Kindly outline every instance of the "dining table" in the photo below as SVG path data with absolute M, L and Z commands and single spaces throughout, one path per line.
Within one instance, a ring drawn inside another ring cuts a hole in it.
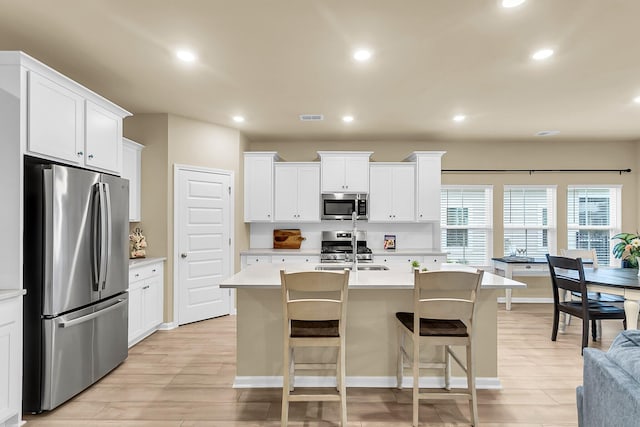
M 637 269 L 608 267 L 590 268 L 585 267 L 584 270 L 588 291 L 619 295 L 624 297 L 624 306 L 627 329 L 637 329 L 640 304 L 640 276 Z

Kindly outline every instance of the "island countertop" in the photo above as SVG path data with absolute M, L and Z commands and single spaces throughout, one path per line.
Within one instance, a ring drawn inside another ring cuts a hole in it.
M 396 290 L 413 288 L 413 273 L 405 266 L 395 266 L 391 265 L 389 270 L 377 271 L 363 271 L 351 272 L 349 280 L 349 289 L 391 289 Z M 279 271 L 283 268 L 283 264 L 272 264 L 258 264 L 249 266 L 220 283 L 220 288 L 236 288 L 240 289 L 253 288 L 267 289 L 272 288 L 280 288 L 280 280 Z M 526 284 L 485 271 L 483 277 L 481 288 L 490 289 L 525 288 Z M 286 264 L 285 271 L 290 272 L 309 271 L 314 270 L 317 265 L 326 266 L 328 264 L 319 264 L 307 263 L 295 264 Z M 444 263 L 440 268 L 448 270 L 469 270 L 469 267 Z M 342 264 L 330 264 L 337 267 Z M 375 264 L 359 264 L 371 266 Z

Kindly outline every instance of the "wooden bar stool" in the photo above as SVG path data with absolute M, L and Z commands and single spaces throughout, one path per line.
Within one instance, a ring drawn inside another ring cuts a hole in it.
M 342 427 L 347 424 L 346 404 L 345 365 L 345 350 L 346 311 L 349 271 L 337 272 L 317 271 L 286 273 L 280 270 L 283 308 L 284 353 L 283 364 L 283 387 L 281 425 L 285 427 L 288 423 L 289 401 L 340 401 L 340 418 Z M 304 369 L 315 370 L 335 370 L 337 394 L 291 394 L 294 388 L 295 371 Z M 337 359 L 328 363 L 295 363 L 294 349 L 302 347 L 337 347 Z
M 404 368 L 412 368 L 413 378 L 413 426 L 418 427 L 419 399 L 437 400 L 462 398 L 469 401 L 471 425 L 478 426 L 477 404 L 475 382 L 474 351 L 474 331 L 477 295 L 482 281 L 483 271 L 438 271 L 420 272 L 415 269 L 414 276 L 414 313 L 400 312 L 396 313 L 398 324 L 398 341 L 397 382 L 398 388 L 402 388 Z M 446 390 L 420 393 L 419 381 L 420 377 L 420 369 L 435 368 L 444 370 L 444 381 Z M 467 374 L 467 388 L 459 392 L 450 392 L 451 357 Z M 420 344 L 443 347 L 444 362 L 421 362 L 420 353 Z M 466 364 L 451 350 L 454 345 L 466 347 Z M 405 345 L 405 337 L 410 338 L 413 349 L 407 352 Z

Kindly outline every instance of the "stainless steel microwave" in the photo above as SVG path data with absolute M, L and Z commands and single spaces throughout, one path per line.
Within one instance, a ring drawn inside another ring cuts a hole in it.
M 359 220 L 364 220 L 368 219 L 368 194 L 356 194 L 334 193 L 332 194 L 322 194 L 321 207 L 321 219 L 326 220 L 351 220 L 353 211 L 355 211 Z

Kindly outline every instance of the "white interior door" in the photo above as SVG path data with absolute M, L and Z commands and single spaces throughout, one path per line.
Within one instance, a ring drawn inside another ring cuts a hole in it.
M 178 289 L 174 293 L 178 299 L 176 303 L 178 325 L 228 314 L 230 313 L 230 289 L 219 289 L 219 283 L 232 273 L 231 241 L 232 219 L 231 188 L 231 176 L 227 173 L 220 173 L 184 167 L 176 167 L 176 225 L 176 251 L 175 264 Z

